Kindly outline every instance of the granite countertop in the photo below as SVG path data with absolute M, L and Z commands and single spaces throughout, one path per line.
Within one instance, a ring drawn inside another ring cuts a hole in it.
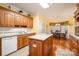
M 79 40 L 79 36 L 78 36 L 74 34 L 69 34 L 72 36 L 76 39 Z
M 43 33 L 45 34 L 40 33 L 42 34 L 38 34 L 31 36 L 27 37 L 30 38 L 40 40 L 44 41 L 45 40 L 49 37 L 53 35 L 54 34 L 49 34 Z
M 10 33 L 0 34 L 0 38 L 2 38 L 14 36 L 20 35 L 29 34 L 33 32 L 28 32 L 26 33 Z

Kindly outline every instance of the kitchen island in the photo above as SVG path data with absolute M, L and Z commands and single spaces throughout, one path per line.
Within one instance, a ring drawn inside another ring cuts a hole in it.
M 35 34 L 37 35 L 30 36 L 29 39 L 29 56 L 51 56 L 52 54 L 52 41 L 53 35 L 51 34 Z

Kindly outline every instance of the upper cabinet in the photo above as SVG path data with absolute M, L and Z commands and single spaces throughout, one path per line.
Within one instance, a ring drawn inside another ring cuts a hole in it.
M 14 25 L 14 13 L 11 12 L 4 9 L 1 9 L 0 7 L 0 26 L 3 27 L 3 26 L 6 27 L 6 26 L 9 27 L 13 27 Z
M 25 27 L 32 28 L 33 26 L 33 19 L 27 16 L 22 15 L 12 11 L 8 10 L 4 8 L 0 7 L 0 27 Z
M 13 13 L 9 11 L 4 11 L 4 22 L 5 26 L 12 27 L 14 27 L 14 13 Z
M 0 8 L 0 26 L 4 26 L 4 10 Z
M 21 25 L 21 15 L 15 13 L 14 18 L 15 18 L 14 21 L 15 25 Z
M 33 22 L 32 18 L 28 17 L 27 20 L 27 21 L 28 26 L 26 27 L 32 28 L 33 26 Z
M 74 16 L 77 21 L 79 22 L 79 4 L 76 4 L 77 9 L 74 14 L 76 16 Z

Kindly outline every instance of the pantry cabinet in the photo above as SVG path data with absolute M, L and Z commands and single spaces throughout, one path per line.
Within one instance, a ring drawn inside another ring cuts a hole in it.
M 0 7 L 0 27 L 25 27 L 32 28 L 33 26 L 33 19 L 27 16 L 23 15 L 20 14 L 15 12 L 2 7 Z

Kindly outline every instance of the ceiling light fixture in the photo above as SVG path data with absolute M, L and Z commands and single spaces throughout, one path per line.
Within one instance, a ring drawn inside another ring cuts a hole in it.
M 48 3 L 40 3 L 40 5 L 44 8 L 48 8 L 49 7 Z

